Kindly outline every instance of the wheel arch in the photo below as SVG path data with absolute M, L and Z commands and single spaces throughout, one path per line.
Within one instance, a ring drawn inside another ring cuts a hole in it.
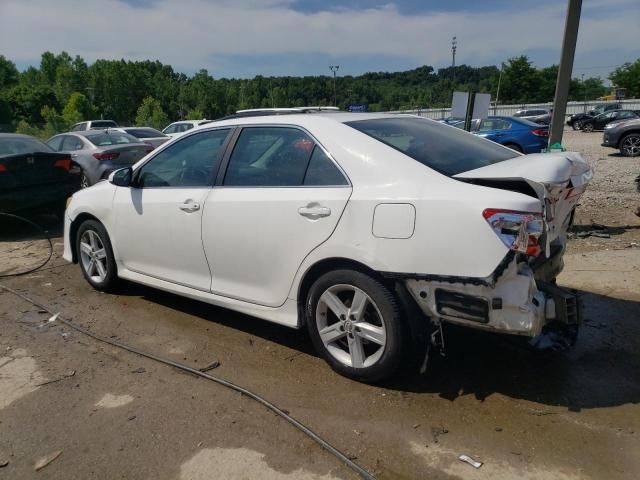
M 320 260 L 309 267 L 303 275 L 298 285 L 297 292 L 297 303 L 299 323 L 299 327 L 303 326 L 305 321 L 305 305 L 308 293 L 314 282 L 324 274 L 334 270 L 345 269 L 349 269 L 361 272 L 369 275 L 385 284 L 389 284 L 390 280 L 386 278 L 365 264 L 355 260 L 339 257 L 333 257 Z
M 623 132 L 620 136 L 616 148 L 621 148 L 622 141 L 629 135 L 635 134 L 636 135 L 640 135 L 640 128 L 636 128 Z
M 72 257 L 73 263 L 78 263 L 78 254 L 76 244 L 76 239 L 79 228 L 86 220 L 94 220 L 100 223 L 106 230 L 106 226 L 98 218 L 91 214 L 86 212 L 84 212 L 77 215 L 70 225 L 69 235 L 69 239 L 71 247 Z

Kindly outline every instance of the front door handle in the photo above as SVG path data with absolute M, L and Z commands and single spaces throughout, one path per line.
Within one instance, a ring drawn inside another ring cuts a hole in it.
M 313 205 L 311 204 L 304 207 L 300 207 L 297 212 L 302 216 L 314 220 L 324 217 L 328 217 L 331 213 L 331 208 L 325 207 L 318 205 Z
M 198 211 L 200 209 L 200 205 L 192 200 L 190 199 L 186 200 L 183 204 L 179 205 L 179 209 L 185 212 L 191 213 L 192 212 Z

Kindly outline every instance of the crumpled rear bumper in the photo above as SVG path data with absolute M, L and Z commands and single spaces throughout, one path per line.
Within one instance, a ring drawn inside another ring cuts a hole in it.
M 562 269 L 562 250 L 540 263 L 535 270 L 525 262 L 518 262 L 514 257 L 500 274 L 481 282 L 455 281 L 450 278 L 440 281 L 432 279 L 406 278 L 405 285 L 422 311 L 434 321 L 454 323 L 472 328 L 533 337 L 540 334 L 544 326 L 552 322 L 559 322 L 569 324 L 580 324 L 581 314 L 576 294 L 555 285 L 552 281 Z

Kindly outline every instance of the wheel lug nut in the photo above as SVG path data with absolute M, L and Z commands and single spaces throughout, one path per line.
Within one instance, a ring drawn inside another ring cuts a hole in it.
M 345 319 L 346 321 L 346 317 L 343 313 L 341 316 L 340 314 L 340 319 L 344 321 Z

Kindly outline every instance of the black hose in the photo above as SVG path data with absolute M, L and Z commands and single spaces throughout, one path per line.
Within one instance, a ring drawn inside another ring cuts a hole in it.
M 294 426 L 336 457 L 366 480 L 375 480 L 374 476 L 310 429 L 275 405 L 254 392 L 223 379 L 208 374 L 183 364 L 138 349 L 117 341 L 96 334 L 62 317 L 58 312 L 56 320 L 73 329 L 96 340 L 128 351 L 133 353 L 188 372 L 219 384 L 245 395 L 259 403 Z M 51 309 L 10 288 L 0 284 L 0 288 L 15 295 L 52 315 L 57 315 Z
M 49 251 L 46 260 L 42 263 L 26 271 L 21 272 L 4 274 L 0 274 L 0 278 L 4 278 L 18 276 L 26 275 L 34 272 L 44 267 L 51 259 L 53 255 L 53 244 L 51 239 L 47 231 L 40 226 L 34 222 L 18 215 L 0 212 L 0 216 L 11 218 L 21 221 L 28 224 L 32 226 L 37 230 L 43 233 L 45 238 L 48 242 L 49 246 Z

